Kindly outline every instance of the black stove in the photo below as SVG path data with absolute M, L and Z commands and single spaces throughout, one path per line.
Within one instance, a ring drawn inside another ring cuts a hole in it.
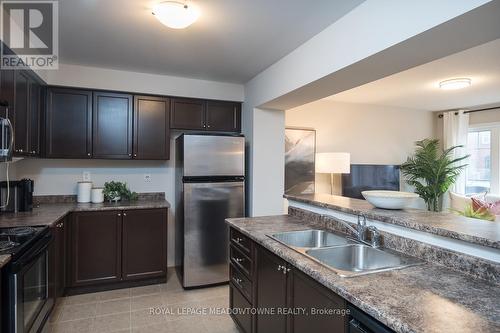
M 4 228 L 0 228 L 0 254 L 10 254 L 13 260 L 18 257 L 24 253 L 30 246 L 33 243 L 48 231 L 48 227 L 44 226 L 36 226 L 34 227 L 20 227 Z

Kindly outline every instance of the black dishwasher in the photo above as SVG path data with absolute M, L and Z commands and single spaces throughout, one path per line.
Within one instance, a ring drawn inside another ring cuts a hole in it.
M 393 331 L 384 325 L 353 306 L 349 304 L 348 308 L 350 312 L 349 314 L 348 331 L 350 333 L 392 333 Z

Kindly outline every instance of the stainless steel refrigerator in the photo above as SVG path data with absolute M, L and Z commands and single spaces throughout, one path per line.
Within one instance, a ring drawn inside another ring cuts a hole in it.
M 228 262 L 229 255 L 228 246 L 228 227 L 225 222 L 225 218 L 244 217 L 245 213 L 245 190 L 244 186 L 245 146 L 243 136 L 202 134 L 183 134 L 176 139 L 176 226 L 176 264 L 183 287 L 188 288 L 223 283 L 229 281 Z

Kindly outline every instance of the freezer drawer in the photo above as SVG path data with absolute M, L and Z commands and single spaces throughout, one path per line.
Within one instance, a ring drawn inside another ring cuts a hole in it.
M 235 217 L 244 217 L 244 182 L 214 182 L 210 183 L 184 183 L 184 248 L 183 271 L 183 287 L 192 287 L 225 282 L 229 281 L 228 262 L 229 257 L 228 248 L 229 234 L 225 219 Z
M 184 135 L 184 151 L 183 155 L 184 177 L 215 176 L 244 176 L 244 156 L 245 142 L 244 137 L 238 136 L 191 135 Z

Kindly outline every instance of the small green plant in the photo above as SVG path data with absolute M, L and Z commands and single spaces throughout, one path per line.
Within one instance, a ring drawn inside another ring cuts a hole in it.
M 138 199 L 138 194 L 135 192 L 131 192 L 125 182 L 110 181 L 105 183 L 104 186 L 103 193 L 106 200 L 111 201 L 117 201 L 117 198 L 120 198 L 122 200 L 134 201 Z
M 464 211 L 454 210 L 452 211 L 454 211 L 460 215 L 467 217 L 485 220 L 491 221 L 495 221 L 496 217 L 496 216 L 491 213 L 488 208 L 482 207 L 476 210 L 475 211 L 472 204 L 469 204 L 465 207 Z
M 401 170 L 408 184 L 415 187 L 415 191 L 426 203 L 429 211 L 441 211 L 442 194 L 446 193 L 450 186 L 455 183 L 457 178 L 467 165 L 457 165 L 462 161 L 469 157 L 469 155 L 456 158 L 452 157 L 453 151 L 463 146 L 457 146 L 451 147 L 441 152 L 439 146 L 439 140 L 435 139 L 425 139 L 416 142 L 416 148 L 414 156 L 409 157 L 406 162 L 401 165 Z

